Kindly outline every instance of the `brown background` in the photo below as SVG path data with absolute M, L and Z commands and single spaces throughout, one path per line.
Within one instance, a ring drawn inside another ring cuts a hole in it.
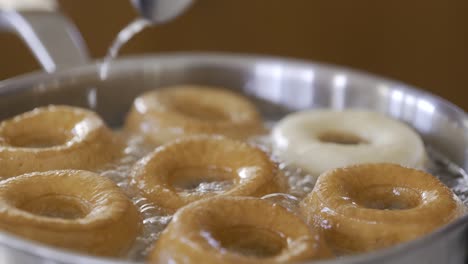
M 156 28 L 148 29 L 131 41 L 123 50 L 123 54 L 130 54 L 150 52 L 159 53 L 170 51 L 221 51 L 268 54 L 300 58 L 350 66 L 400 80 L 427 89 L 452 101 L 468 110 L 468 103 L 465 99 L 468 86 L 468 1 L 464 0 L 199 0 L 188 12 L 172 23 Z M 102 57 L 117 31 L 136 15 L 127 0 L 63 0 L 61 4 L 63 11 L 73 19 L 83 34 L 93 57 Z M 39 68 L 37 64 L 20 40 L 10 34 L 0 34 L 0 80 Z

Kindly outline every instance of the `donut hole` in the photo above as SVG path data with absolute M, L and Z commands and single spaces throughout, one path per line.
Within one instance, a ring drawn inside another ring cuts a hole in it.
M 17 208 L 26 211 L 32 214 L 45 217 L 66 219 L 71 220 L 83 218 L 89 213 L 89 209 L 86 203 L 79 198 L 67 195 L 47 195 L 45 196 L 37 197 L 28 201 Z
M 213 167 L 204 168 L 200 167 L 193 167 L 189 168 L 183 168 L 175 170 L 169 177 L 169 182 L 177 192 L 194 192 L 205 193 L 209 192 L 220 193 L 229 190 L 234 184 L 235 176 L 231 170 L 225 168 Z
M 212 233 L 214 239 L 218 242 L 220 247 L 231 252 L 250 257 L 266 258 L 278 255 L 287 247 L 287 241 L 282 235 L 269 229 L 250 226 L 235 226 L 231 227 L 227 227 L 219 229 Z
M 70 136 L 64 133 L 56 133 L 59 131 L 31 131 L 27 134 L 18 134 L 13 136 L 6 139 L 6 141 L 10 146 L 28 148 L 48 148 L 63 145 L 70 140 Z
M 331 143 L 343 145 L 354 145 L 365 144 L 369 144 L 369 142 L 365 139 L 349 132 L 329 131 L 326 132 L 319 135 L 318 134 L 318 139 L 320 142 L 327 143 Z
M 220 121 L 228 121 L 231 119 L 229 114 L 222 108 L 214 106 L 191 101 L 190 102 L 183 100 L 176 100 L 173 106 L 175 111 L 189 118 L 204 121 L 209 121 L 213 122 Z
M 356 195 L 354 199 L 358 204 L 366 208 L 380 210 L 400 210 L 411 209 L 417 207 L 421 202 L 421 198 L 415 190 L 408 188 L 403 187 L 381 186 L 373 186 L 368 188 L 360 190 Z

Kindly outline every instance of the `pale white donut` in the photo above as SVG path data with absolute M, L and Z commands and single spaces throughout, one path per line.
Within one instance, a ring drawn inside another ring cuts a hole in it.
M 415 131 L 405 124 L 379 113 L 356 110 L 335 111 L 329 110 L 310 110 L 291 114 L 279 121 L 272 131 L 273 145 L 276 153 L 285 161 L 300 167 L 315 177 L 330 169 L 354 164 L 363 163 L 389 162 L 411 167 L 420 168 L 424 165 L 426 158 L 424 145 L 420 137 Z M 342 144 L 330 142 L 324 142 L 319 138 L 328 134 L 339 134 L 350 135 L 365 141 L 361 144 Z

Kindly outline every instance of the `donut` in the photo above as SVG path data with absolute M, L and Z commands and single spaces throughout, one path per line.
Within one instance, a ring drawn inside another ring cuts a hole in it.
M 391 246 L 403 242 L 415 239 L 429 233 L 459 217 L 465 213 L 465 207 L 455 195 L 446 186 L 433 176 L 422 171 L 388 163 L 353 165 L 328 171 L 320 176 L 313 190 L 300 204 L 300 210 L 310 224 L 321 226 L 329 244 L 340 252 L 347 253 L 355 253 L 366 252 Z
M 140 229 L 140 220 L 139 215 L 135 207 L 127 197 L 111 180 L 88 171 L 72 170 L 56 170 L 58 171 L 37 172 L 10 178 L 3 181 L 0 186 L 0 229 L 24 238 L 44 243 L 53 246 L 94 255 L 107 256 L 120 256 L 126 252 L 133 243 Z
M 0 177 L 5 178 L 31 172 L 66 169 L 77 169 L 94 170 L 122 155 L 122 147 L 118 140 L 95 113 L 84 109 L 66 106 L 49 106 L 35 109 L 0 123 Z
M 264 133 L 261 118 L 254 105 L 242 96 L 221 88 L 197 86 L 177 86 L 148 92 L 136 98 L 126 121 L 125 128 L 132 133 L 142 134 L 150 141 L 156 144 L 161 144 L 183 136 L 198 134 L 215 134 L 222 135 L 236 139 L 245 139 L 250 136 Z
M 283 263 L 314 259 L 321 259 L 331 257 L 330 251 L 322 239 L 320 230 L 308 227 L 300 218 L 282 207 L 261 199 L 249 197 L 218 196 L 213 198 L 204 199 L 193 203 L 179 210 L 174 216 L 171 222 L 161 235 L 150 254 L 149 263 L 235 263 Z
M 426 158 L 424 145 L 418 134 L 409 127 L 403 123 L 385 116 L 379 113 L 356 110 L 335 111 L 329 110 L 309 110 L 288 115 L 273 128 L 272 135 L 274 151 L 280 158 L 288 163 L 298 166 L 315 177 L 328 170 L 349 165 L 363 163 L 373 163 L 388 162 L 416 168 L 423 168 Z
M 250 196 L 262 196 L 266 194 L 285 190 L 286 180 L 277 167 L 262 150 L 243 142 L 230 139 L 219 136 L 194 136 L 176 140 L 159 147 L 155 151 L 138 161 L 131 170 L 131 178 L 130 185 L 136 189 L 149 200 L 161 207 L 174 210 L 199 199 L 217 195 Z

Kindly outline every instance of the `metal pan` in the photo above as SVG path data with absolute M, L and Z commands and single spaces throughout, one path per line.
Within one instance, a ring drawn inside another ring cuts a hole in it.
M 247 95 L 254 99 L 266 119 L 277 119 L 290 111 L 312 108 L 361 108 L 382 112 L 408 123 L 418 130 L 427 144 L 443 153 L 462 168 L 468 169 L 468 119 L 464 112 L 448 102 L 422 91 L 400 83 L 343 68 L 283 59 L 248 56 L 211 54 L 175 54 L 162 56 L 149 56 L 121 59 L 112 64 L 107 81 L 99 80 L 98 64 L 90 64 L 51 74 L 32 74 L 0 83 L 0 118 L 5 118 L 31 109 L 36 106 L 51 104 L 65 104 L 88 107 L 97 111 L 111 125 L 116 127 L 120 125 L 134 98 L 143 91 L 168 85 L 188 83 L 226 87 Z M 326 263 L 464 263 L 466 259 L 468 216 L 467 216 L 424 238 L 386 250 L 360 256 L 340 259 Z M 0 238 L 1 256 L 9 263 L 49 263 L 111 263 L 106 261 L 94 261 L 79 255 L 51 249 L 2 234 Z
M 144 91 L 168 85 L 185 83 L 220 86 L 245 94 L 254 99 L 266 119 L 277 119 L 292 111 L 313 108 L 331 108 L 335 109 L 356 108 L 368 109 L 388 114 L 413 126 L 423 137 L 426 143 L 464 169 L 468 170 L 468 119 L 466 113 L 443 99 L 404 84 L 353 70 L 338 67 L 286 59 L 220 54 L 172 54 L 161 56 L 145 56 L 120 59 L 111 65 L 109 74 L 105 82 L 99 78 L 98 64 L 94 63 L 73 67 L 53 73 L 36 73 L 0 82 L 0 120 L 42 105 L 53 104 L 64 104 L 88 107 L 98 112 L 111 126 L 118 127 L 135 97 Z M 368 254 L 334 260 L 325 263 L 467 263 L 468 215 L 431 234 L 415 241 Z M 0 263 L 57 263 L 61 264 L 90 263 L 129 263 L 111 259 L 99 259 L 51 248 L 21 239 L 4 233 L 0 233 Z M 55 68 L 49 65 L 67 66 L 85 63 L 81 56 L 71 56 L 63 61 L 58 58 L 62 55 L 46 54 L 37 51 L 38 57 L 49 72 Z M 36 22 L 33 17 L 65 23 L 62 17 L 38 14 L 14 14 L 19 15 L 27 22 Z M 38 37 L 38 42 L 54 44 L 49 41 L 43 41 Z M 4 12 L 0 16 L 11 22 Z M 69 54 L 79 54 L 76 49 Z

